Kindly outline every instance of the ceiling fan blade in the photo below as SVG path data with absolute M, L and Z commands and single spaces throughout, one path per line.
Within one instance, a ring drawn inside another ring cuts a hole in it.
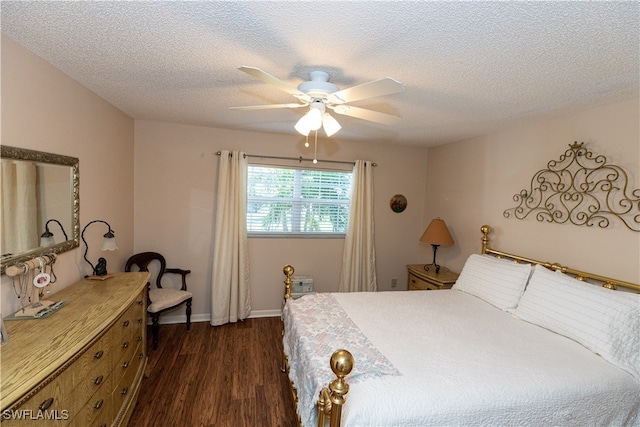
M 308 106 L 308 104 L 288 103 L 286 104 L 271 104 L 261 105 L 247 106 L 229 107 L 229 109 L 234 110 L 257 110 L 268 109 L 291 108 L 298 108 Z
M 397 123 L 400 121 L 400 117 L 367 109 L 346 105 L 338 105 L 333 107 L 329 106 L 335 113 L 360 119 L 379 123 L 387 125 L 392 125 Z
M 248 66 L 240 66 L 238 69 L 266 83 L 273 85 L 286 92 L 293 95 L 305 95 L 301 92 L 294 86 L 282 81 L 268 73 L 257 68 Z
M 327 99 L 331 102 L 337 104 L 343 104 L 363 99 L 377 97 L 391 94 L 401 92 L 404 90 L 402 83 L 388 77 L 359 85 L 332 93 L 328 95 Z

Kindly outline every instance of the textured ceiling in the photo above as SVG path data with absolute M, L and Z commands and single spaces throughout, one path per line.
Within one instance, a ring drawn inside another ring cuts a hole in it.
M 317 69 L 330 72 L 330 80 L 341 89 L 390 76 L 404 84 L 405 92 L 356 102 L 352 105 L 402 116 L 400 123 L 389 127 L 335 114 L 344 128 L 332 138 L 372 140 L 396 144 L 437 145 L 491 132 L 522 122 L 639 95 L 640 2 L 370 2 L 366 1 L 244 2 L 30 2 L 1 1 L 2 31 L 132 117 L 252 131 L 295 133 L 293 126 L 305 109 L 277 109 L 257 111 L 229 111 L 230 106 L 296 102 L 292 96 L 237 70 L 238 65 L 255 66 L 295 86 L 308 78 L 308 72 Z

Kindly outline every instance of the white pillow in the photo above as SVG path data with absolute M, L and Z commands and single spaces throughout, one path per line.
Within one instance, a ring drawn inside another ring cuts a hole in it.
M 582 282 L 559 272 L 553 272 L 537 264 L 515 313 L 517 317 L 567 337 L 576 341 L 613 364 L 630 373 L 640 381 L 640 294 L 611 290 L 598 286 Z
M 492 256 L 472 254 L 467 260 L 460 275 L 453 288 L 472 294 L 501 309 L 507 311 L 516 307 L 528 281 L 531 270 L 531 264 L 519 264 L 511 261 L 498 259 Z

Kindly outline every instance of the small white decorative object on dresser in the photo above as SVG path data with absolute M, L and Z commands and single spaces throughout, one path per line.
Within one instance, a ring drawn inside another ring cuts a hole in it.
M 2 380 L 0 400 L 3 426 L 50 426 L 126 426 L 135 405 L 147 364 L 146 347 L 146 286 L 150 276 L 147 272 L 117 273 L 106 281 L 82 280 L 54 294 L 55 300 L 64 300 L 67 304 L 49 317 L 38 319 L 12 320 L 4 323 L 11 338 L 0 350 Z

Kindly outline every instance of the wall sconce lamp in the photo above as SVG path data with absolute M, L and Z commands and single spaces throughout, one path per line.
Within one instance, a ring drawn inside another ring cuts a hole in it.
M 440 272 L 440 267 L 436 262 L 436 254 L 439 246 L 449 246 L 454 244 L 454 241 L 443 219 L 437 218 L 432 220 L 424 232 L 420 239 L 421 242 L 431 244 L 433 248 L 433 262 L 432 264 L 435 268 L 436 275 Z M 429 268 L 429 263 L 424 267 L 428 272 Z
M 88 245 L 86 240 L 84 234 L 87 229 L 91 224 L 99 222 L 107 225 L 108 231 L 103 235 L 104 239 L 101 251 L 113 251 L 117 249 L 114 232 L 106 221 L 100 220 L 95 220 L 90 222 L 83 228 L 81 237 L 85 245 L 84 259 L 92 267 L 92 275 L 97 276 L 105 276 L 107 273 L 105 258 L 99 258 L 96 267 L 87 259 Z
M 64 228 L 58 220 L 54 219 L 49 219 L 45 224 L 45 232 L 41 235 L 40 246 L 45 247 L 55 244 L 54 234 L 49 230 L 49 222 L 53 222 L 57 223 L 60 227 L 65 238 L 65 241 L 69 240 Z

